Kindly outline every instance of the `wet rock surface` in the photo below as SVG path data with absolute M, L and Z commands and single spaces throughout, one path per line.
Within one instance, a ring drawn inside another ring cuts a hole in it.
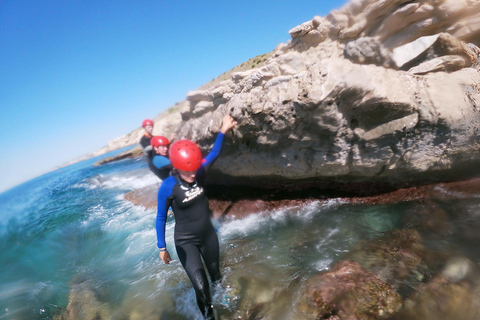
M 300 303 L 300 308 L 305 315 L 311 319 L 387 319 L 401 308 L 402 304 L 402 300 L 399 294 L 394 291 L 391 287 L 374 274 L 363 269 L 359 263 L 352 261 L 346 260 L 337 264 L 330 270 L 319 274 L 308 279 Z

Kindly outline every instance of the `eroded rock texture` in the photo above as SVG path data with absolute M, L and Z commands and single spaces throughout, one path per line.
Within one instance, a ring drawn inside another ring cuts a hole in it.
M 291 30 L 292 42 L 280 44 L 263 67 L 233 74 L 229 80 L 214 84 L 207 89 L 190 92 L 187 97 L 190 109 L 182 114 L 184 122 L 177 131 L 177 138 L 190 138 L 208 149 L 218 130 L 223 116 L 229 113 L 240 122 L 226 140 L 226 147 L 210 176 L 210 183 L 275 188 L 327 187 L 350 188 L 359 182 L 377 183 L 381 181 L 402 184 L 428 180 L 443 180 L 457 177 L 460 171 L 477 165 L 479 160 L 480 90 L 480 73 L 476 66 L 480 51 L 476 45 L 480 38 L 480 1 L 399 1 L 352 1 L 325 17 L 317 17 Z

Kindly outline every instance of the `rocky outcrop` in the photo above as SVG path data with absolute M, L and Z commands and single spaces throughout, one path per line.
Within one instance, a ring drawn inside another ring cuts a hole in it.
M 208 184 L 296 191 L 311 188 L 320 189 L 321 193 L 332 189 L 360 193 L 368 190 L 377 193 L 431 181 L 456 179 L 463 174 L 469 175 L 479 167 L 480 113 L 480 48 L 480 4 L 475 1 L 442 0 L 416 1 L 353 0 L 325 17 L 316 17 L 289 31 L 292 41 L 280 45 L 261 62 L 258 67 L 232 73 L 189 93 L 184 101 L 177 105 L 177 122 L 157 123 L 156 127 L 176 132 L 177 139 L 186 138 L 196 141 L 207 152 L 219 128 L 223 116 L 229 112 L 240 123 L 227 137 L 223 152 L 210 173 Z
M 231 78 L 201 90 L 190 92 L 187 97 L 190 109 L 181 115 L 185 121 L 177 132 L 177 137 L 191 139 L 208 149 L 219 127 L 224 114 L 229 113 L 240 123 L 227 138 L 225 149 L 210 175 L 210 184 L 237 185 L 286 190 L 311 187 L 362 190 L 358 182 L 374 184 L 387 181 L 397 186 L 428 181 L 455 179 L 460 171 L 468 167 L 474 168 L 480 160 L 479 146 L 480 106 L 480 72 L 474 66 L 480 51 L 476 46 L 464 41 L 476 41 L 480 35 L 480 17 L 477 2 L 459 1 L 365 1 L 352 1 L 324 18 L 318 17 L 291 30 L 292 42 L 279 45 L 263 67 L 231 74 Z M 408 58 L 406 53 L 405 44 L 418 49 Z M 422 41 L 424 36 L 434 36 Z

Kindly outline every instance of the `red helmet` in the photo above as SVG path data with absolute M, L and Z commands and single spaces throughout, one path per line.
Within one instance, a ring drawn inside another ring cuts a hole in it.
M 185 171 L 194 171 L 199 169 L 201 165 L 202 161 L 202 157 L 201 152 L 198 146 L 193 141 L 187 140 L 180 140 L 173 143 L 170 147 L 169 154 L 169 158 L 174 168 L 179 169 Z
M 142 123 L 142 127 L 144 127 L 148 125 L 149 125 L 153 126 L 154 125 L 153 121 L 149 119 L 145 119 Z
M 166 137 L 162 136 L 153 136 L 151 140 L 151 144 L 153 147 L 158 146 L 165 146 L 169 145 L 170 142 L 169 141 Z

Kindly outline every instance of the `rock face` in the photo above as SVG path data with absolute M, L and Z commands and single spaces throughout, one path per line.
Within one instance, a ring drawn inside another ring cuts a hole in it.
M 156 118 L 156 129 L 167 135 L 175 130 L 177 139 L 187 138 L 196 141 L 207 153 L 226 113 L 236 117 L 239 125 L 229 133 L 221 156 L 211 170 L 208 183 L 214 185 L 261 188 L 271 190 L 298 191 L 311 189 L 351 191 L 358 194 L 370 194 L 423 183 L 453 180 L 479 171 L 480 153 L 480 58 L 480 2 L 469 0 L 428 0 L 422 1 L 400 0 L 353 0 L 325 17 L 318 16 L 290 30 L 292 40 L 269 53 L 257 68 L 232 73 L 229 79 L 224 76 L 187 94 L 186 100 Z M 142 129 L 138 129 L 120 141 L 137 144 Z
M 209 178 L 210 184 L 253 186 L 269 188 L 333 187 L 350 188 L 359 182 L 375 183 L 387 181 L 398 184 L 454 178 L 465 167 L 477 165 L 480 160 L 479 146 L 480 104 L 480 72 L 475 67 L 480 51 L 476 45 L 480 42 L 480 1 L 450 1 L 365 0 L 351 2 L 324 18 L 318 17 L 291 30 L 292 42 L 280 44 L 263 67 L 232 74 L 230 79 L 214 84 L 208 88 L 191 92 L 187 95 L 189 110 L 181 114 L 184 122 L 177 131 L 177 137 L 191 139 L 208 149 L 212 143 L 224 115 L 230 113 L 240 124 L 229 135 L 222 155 L 215 164 Z

